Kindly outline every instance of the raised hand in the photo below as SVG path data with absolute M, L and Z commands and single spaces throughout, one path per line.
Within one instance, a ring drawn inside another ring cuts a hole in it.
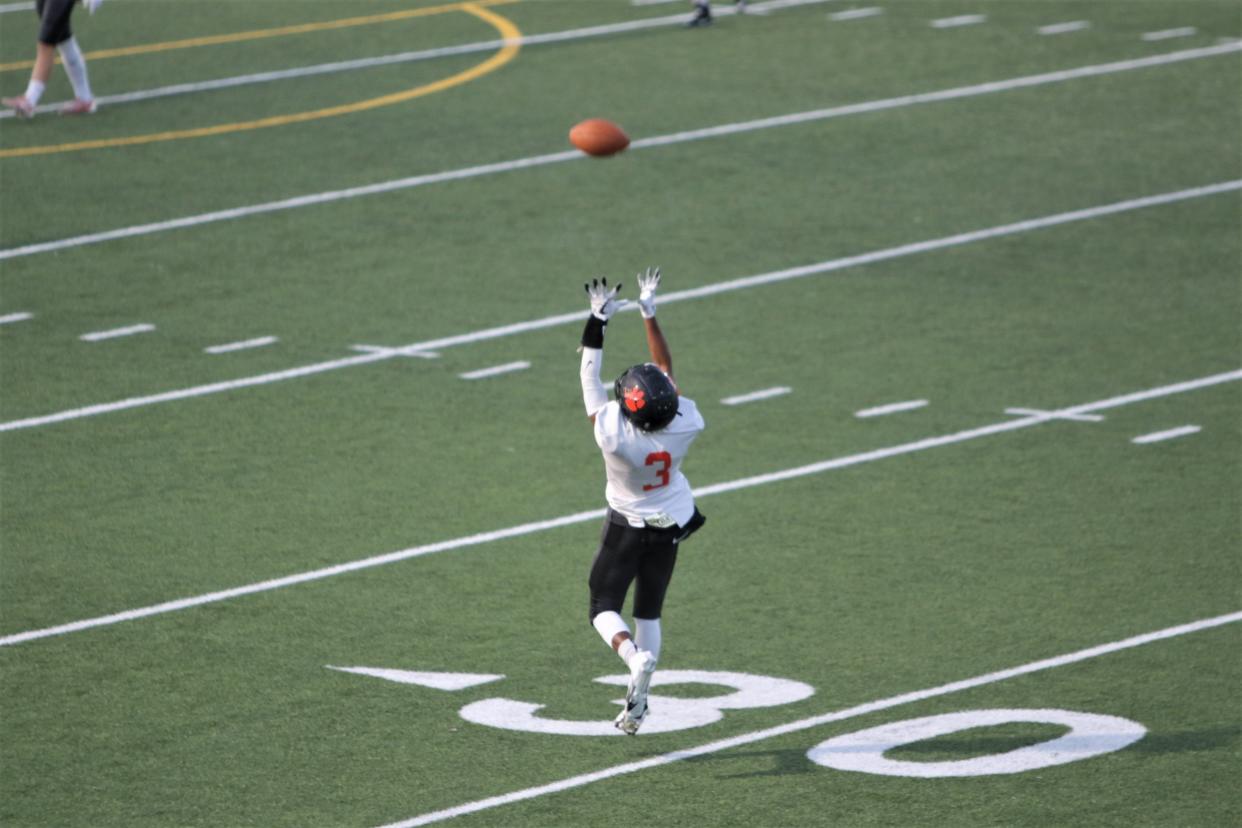
M 592 279 L 591 283 L 585 284 L 584 287 L 589 297 L 592 314 L 601 321 L 607 322 L 612 315 L 627 304 L 628 300 L 615 298 L 623 285 L 619 284 L 609 289 L 606 278 L 601 279 Z
M 656 294 L 660 280 L 660 269 L 648 267 L 646 271 L 637 275 L 637 280 L 640 291 L 638 302 L 641 314 L 644 319 L 649 319 L 655 316 L 656 310 Z

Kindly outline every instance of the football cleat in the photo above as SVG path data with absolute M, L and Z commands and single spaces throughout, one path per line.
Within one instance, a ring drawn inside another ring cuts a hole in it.
M 623 709 L 614 721 L 615 726 L 627 735 L 635 735 L 649 713 L 647 701 L 650 682 L 656 666 L 656 658 L 650 651 L 639 651 L 630 666 L 631 672 Z
M 625 734 L 631 736 L 635 735 L 646 717 L 647 712 L 645 709 L 642 714 L 638 716 L 634 716 L 624 709 L 616 718 L 614 722 L 615 727 L 620 730 Z
M 35 107 L 24 95 L 16 97 L 0 99 L 0 103 L 14 111 L 17 116 L 27 119 L 33 118 L 35 113 Z
M 86 100 L 80 99 L 75 100 L 63 106 L 60 110 L 60 114 L 65 115 L 94 114 L 98 107 L 95 99 Z

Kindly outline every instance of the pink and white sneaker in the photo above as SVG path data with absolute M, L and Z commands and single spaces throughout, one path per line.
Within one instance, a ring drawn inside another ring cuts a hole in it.
M 61 107 L 60 114 L 65 115 L 95 114 L 98 107 L 95 99 L 85 100 L 79 98 Z
M 15 97 L 0 99 L 0 104 L 13 110 L 17 116 L 27 119 L 33 118 L 35 113 L 35 107 L 24 95 Z

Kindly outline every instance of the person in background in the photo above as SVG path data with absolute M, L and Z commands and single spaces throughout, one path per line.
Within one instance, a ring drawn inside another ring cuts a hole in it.
M 29 119 L 34 117 L 36 108 L 49 80 L 56 53 L 58 51 L 74 91 L 75 99 L 61 108 L 62 114 L 89 114 L 96 111 L 97 105 L 90 87 L 85 58 L 70 28 L 70 19 L 77 0 L 36 0 L 35 10 L 41 20 L 36 45 L 36 57 L 26 91 L 20 96 L 0 99 L 0 103 L 14 111 L 18 116 Z M 93 15 L 103 0 L 81 0 Z
M 695 27 L 712 24 L 713 19 L 710 6 L 710 0 L 692 0 L 695 10 L 695 15 L 685 24 L 689 27 Z M 745 14 L 747 6 L 746 0 L 735 0 L 735 6 L 737 14 Z

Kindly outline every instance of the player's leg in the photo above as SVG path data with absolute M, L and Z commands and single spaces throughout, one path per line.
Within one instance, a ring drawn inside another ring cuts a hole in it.
M 678 547 L 674 542 L 676 530 L 668 531 L 650 532 L 650 542 L 645 546 L 635 579 L 634 614 L 637 626 L 640 621 L 655 622 L 646 631 L 649 636 L 655 634 L 657 648 L 659 644 L 659 620 L 676 563 Z
M 54 49 L 52 45 L 39 42 L 36 47 L 36 58 L 26 90 L 22 95 L 0 99 L 3 106 L 13 109 L 20 117 L 33 118 L 36 107 L 45 89 L 54 61 Z
M 710 8 L 710 0 L 693 0 L 693 4 L 695 8 L 694 16 L 688 21 L 686 25 L 692 27 L 711 24 L 712 18 Z
M 588 581 L 590 594 L 589 617 L 592 624 L 603 639 L 628 665 L 637 652 L 630 630 L 620 615 L 629 588 L 636 576 L 640 557 L 638 550 L 642 530 L 630 527 L 622 521 L 613 520 L 615 514 L 610 511 L 605 519 L 600 545 L 593 560 Z
M 662 631 L 660 619 L 665 598 L 676 562 L 677 546 L 661 536 L 659 541 L 648 545 L 645 551 L 636 576 L 634 614 L 637 647 L 652 652 L 658 659 L 662 644 Z
M 638 648 L 651 651 L 658 659 L 662 643 L 661 615 L 663 605 L 676 563 L 679 545 L 705 524 L 706 519 L 696 507 L 693 515 L 686 525 L 672 530 L 648 533 L 643 555 L 636 576 L 634 611 L 636 642 Z
M 13 109 L 18 115 L 28 118 L 33 117 L 35 108 L 43 94 L 50 76 L 54 61 L 56 45 L 72 36 L 68 26 L 74 0 L 36 0 L 36 11 L 41 21 L 37 40 L 35 61 L 25 94 L 14 98 L 5 98 L 0 101 L 5 106 Z
M 662 643 L 661 623 L 659 618 L 645 618 L 635 614 L 634 623 L 634 638 L 636 646 L 651 653 L 658 660 Z
M 606 521 L 600 548 L 593 563 L 590 578 L 592 624 L 605 642 L 609 644 L 626 663 L 630 673 L 625 702 L 615 721 L 616 726 L 628 735 L 635 735 L 647 714 L 646 695 L 657 658 L 649 652 L 638 648 L 620 613 L 629 586 L 635 580 L 641 563 L 648 530 L 633 527 L 610 511 Z
M 634 610 L 636 643 L 639 648 L 650 652 L 658 659 L 662 646 L 662 630 L 660 618 L 664 601 L 676 562 L 677 546 L 661 536 L 658 541 L 647 545 L 636 576 Z
M 616 719 L 617 726 L 630 736 L 635 734 L 649 713 L 648 692 L 662 643 L 662 636 L 660 619 L 664 599 L 675 563 L 677 549 L 672 531 L 645 530 L 636 579 L 634 609 L 638 654 L 631 663 L 631 679 L 627 690 L 626 707 Z
M 72 35 L 70 20 L 76 0 L 42 0 L 35 5 L 40 17 L 40 27 L 37 41 L 51 46 L 55 46 L 69 39 Z
M 61 111 L 71 114 L 81 114 L 94 112 L 96 107 L 93 94 L 90 87 L 85 58 L 70 28 L 70 19 L 76 0 L 47 0 L 40 35 L 41 42 L 55 45 L 74 91 L 75 100 Z
M 57 47 L 75 94 L 75 99 L 61 111 L 66 114 L 90 114 L 96 110 L 96 103 L 90 87 L 85 58 L 75 38 L 71 36 Z

